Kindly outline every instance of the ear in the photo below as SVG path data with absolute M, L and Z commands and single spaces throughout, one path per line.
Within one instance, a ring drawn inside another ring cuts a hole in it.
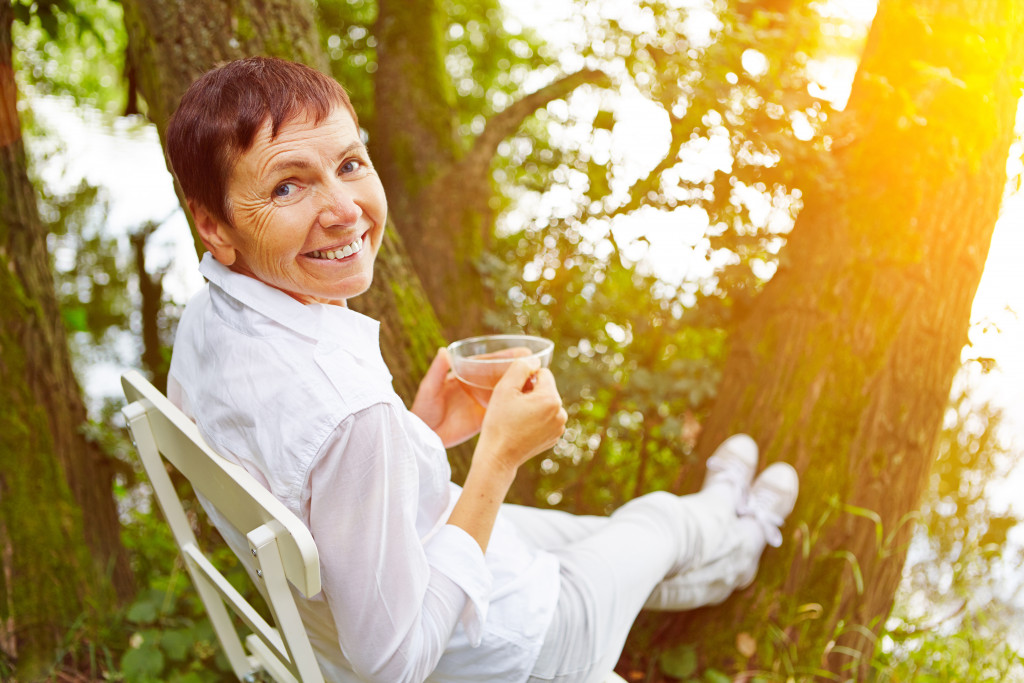
M 231 240 L 230 227 L 224 224 L 203 206 L 189 199 L 188 205 L 195 221 L 197 233 L 206 248 L 222 265 L 230 267 L 236 260 L 237 254 Z

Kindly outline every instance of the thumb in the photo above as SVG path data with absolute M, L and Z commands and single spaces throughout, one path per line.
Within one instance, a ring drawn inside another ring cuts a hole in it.
M 521 392 L 529 379 L 540 367 L 540 360 L 534 357 L 532 358 L 518 358 L 512 363 L 495 387 L 496 390 L 500 388 L 504 390 L 511 388 Z

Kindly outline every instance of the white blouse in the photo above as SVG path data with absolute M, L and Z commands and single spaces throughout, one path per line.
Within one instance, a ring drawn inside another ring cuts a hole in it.
M 378 322 L 338 305 L 305 305 L 255 279 L 231 271 L 206 254 L 199 268 L 210 282 L 189 301 L 177 330 L 170 372 L 168 395 L 193 419 L 214 449 L 245 467 L 309 527 L 320 553 L 323 593 L 307 600 L 297 594 L 303 619 L 328 681 L 525 681 L 537 657 L 557 600 L 559 583 L 557 558 L 523 543 L 512 524 L 499 514 L 486 554 L 464 530 L 445 523 L 462 489 L 450 482 L 450 470 L 441 439 L 401 403 L 379 351 Z

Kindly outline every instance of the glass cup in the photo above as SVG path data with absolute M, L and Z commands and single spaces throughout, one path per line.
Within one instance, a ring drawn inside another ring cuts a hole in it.
M 451 369 L 464 388 L 483 406 L 487 406 L 494 387 L 510 366 L 517 358 L 536 357 L 540 362 L 541 367 L 549 367 L 554 345 L 553 341 L 539 337 L 526 335 L 503 334 L 472 337 L 454 342 L 447 347 Z

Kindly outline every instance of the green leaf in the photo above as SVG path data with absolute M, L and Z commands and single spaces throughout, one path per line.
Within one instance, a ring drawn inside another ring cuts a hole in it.
M 84 332 L 89 330 L 87 312 L 85 307 L 79 306 L 71 308 L 65 308 L 62 312 L 65 324 L 69 331 L 74 332 Z
M 175 676 L 170 679 L 170 683 L 204 683 L 208 680 L 212 680 L 210 676 L 205 677 L 195 672 L 189 672 L 184 674 Z
M 132 604 L 127 612 L 126 617 L 130 622 L 142 624 L 155 622 L 159 614 L 159 605 L 151 600 L 142 599 Z
M 676 678 L 685 679 L 689 677 L 697 670 L 697 657 L 695 648 L 690 645 L 682 645 L 663 652 L 659 658 L 659 665 L 663 673 Z
M 139 624 L 153 624 L 158 620 L 163 609 L 166 598 L 166 591 L 155 588 L 151 588 L 142 592 L 128 610 L 125 617 L 131 622 Z
M 121 668 L 126 680 L 141 683 L 147 681 L 159 680 L 159 676 L 164 666 L 164 656 L 155 645 L 145 643 L 137 649 L 128 650 L 121 660 Z
M 729 676 L 719 671 L 711 669 L 704 672 L 704 681 L 707 683 L 730 683 L 733 679 Z
M 165 631 L 160 638 L 160 646 L 166 654 L 169 659 L 176 661 L 184 660 L 189 653 L 193 642 L 192 631 L 177 629 Z
M 223 649 L 218 647 L 215 654 L 214 659 L 215 664 L 221 671 L 231 671 L 230 663 Z

